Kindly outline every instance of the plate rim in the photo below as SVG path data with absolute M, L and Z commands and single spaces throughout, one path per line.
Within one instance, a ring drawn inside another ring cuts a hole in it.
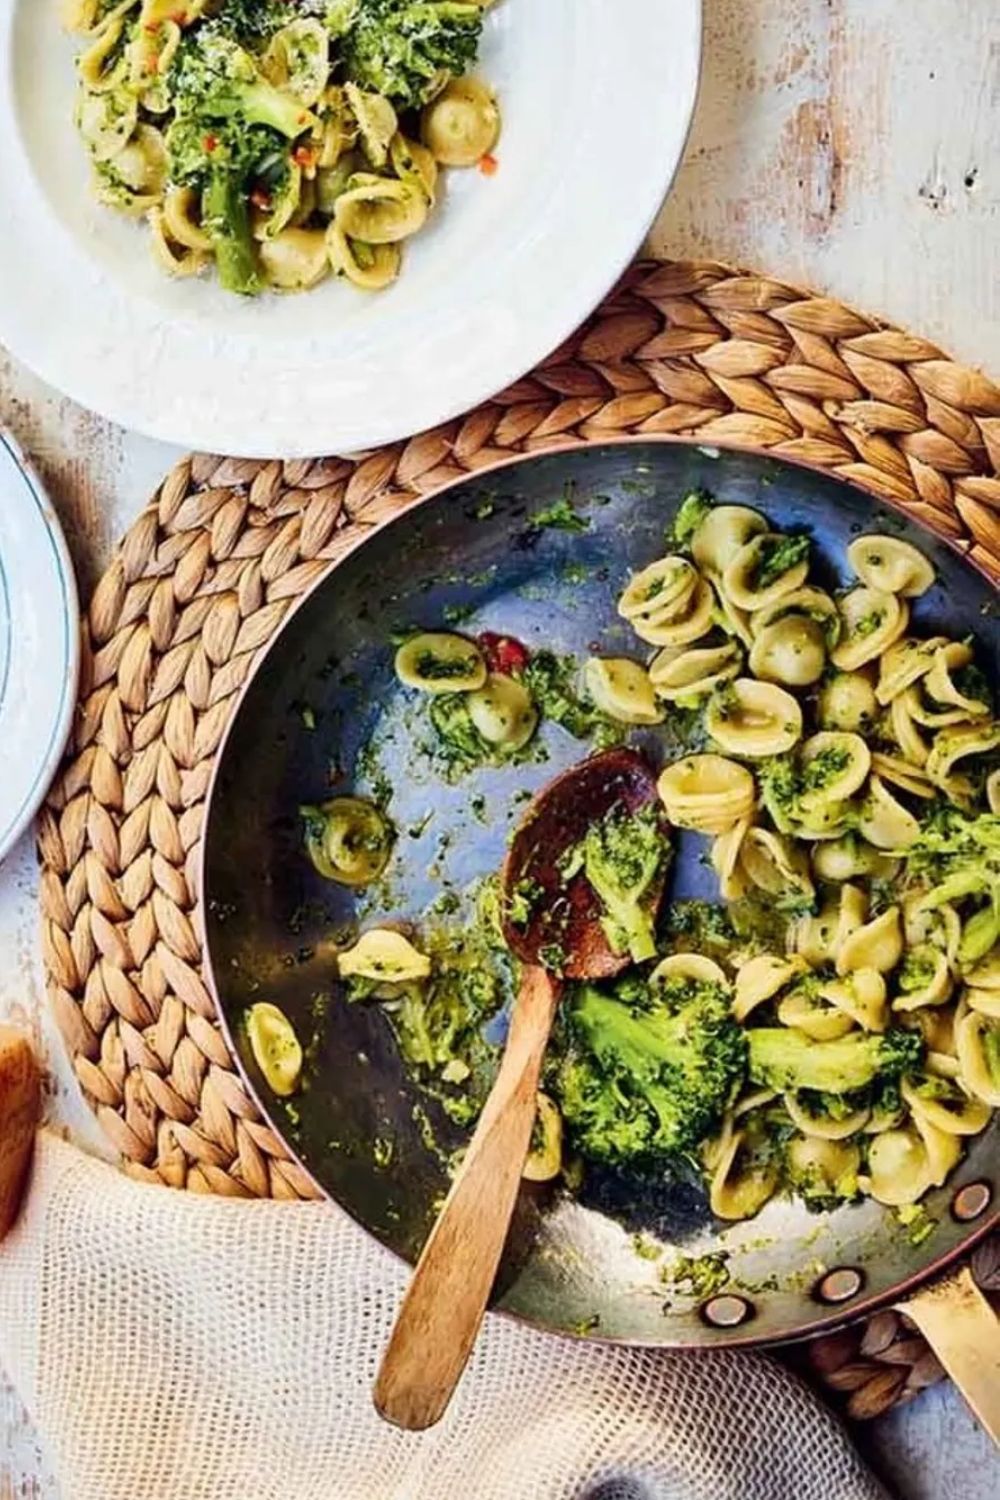
M 197 867 L 199 899 L 196 914 L 196 930 L 201 946 L 202 971 L 220 1030 L 241 1083 L 271 1130 L 326 1204 L 345 1215 L 380 1251 L 389 1253 L 398 1264 L 412 1269 L 415 1263 L 384 1242 L 324 1185 L 290 1142 L 245 1066 L 235 1030 L 221 1001 L 207 923 L 206 878 L 208 859 L 208 829 L 223 764 L 245 697 L 275 646 L 297 615 L 343 563 L 375 536 L 421 507 L 466 483 L 484 481 L 511 468 L 582 450 L 657 446 L 739 454 L 819 475 L 863 495 L 873 507 L 886 508 L 901 515 L 945 545 L 1000 595 L 1000 583 L 952 537 L 936 531 L 923 519 L 912 515 L 900 501 L 877 494 L 853 477 L 838 474 L 818 463 L 778 454 L 744 443 L 726 440 L 702 442 L 695 435 L 631 433 L 597 440 L 575 437 L 534 452 L 516 452 L 480 470 L 467 472 L 428 492 L 365 530 L 306 590 L 285 614 L 272 638 L 259 652 L 239 690 L 216 751 L 205 793 Z M 705 1337 L 699 1342 L 677 1338 L 613 1338 L 596 1331 L 586 1333 L 551 1327 L 525 1313 L 491 1304 L 486 1311 L 549 1337 L 616 1348 L 700 1350 L 704 1349 L 759 1348 L 804 1343 L 864 1320 L 880 1309 L 904 1303 L 909 1293 L 926 1286 L 943 1271 L 961 1261 L 978 1243 L 1000 1227 L 1000 1194 L 981 1220 L 967 1225 L 960 1242 L 889 1288 L 859 1297 L 848 1307 L 835 1307 L 790 1333 L 763 1335 L 753 1332 L 753 1323 L 733 1329 L 705 1327 Z
M 0 834 L 0 864 L 4 860 L 34 819 L 58 770 L 70 733 L 76 706 L 81 660 L 81 643 L 79 627 L 79 593 L 72 558 L 60 520 L 46 488 L 34 464 L 28 459 L 20 442 L 9 428 L 0 423 L 0 444 L 21 476 L 35 509 L 40 526 L 52 547 L 57 571 L 62 587 L 66 653 L 66 670 L 59 705 L 51 726 L 45 756 L 39 761 L 33 780 L 18 809 Z
M 258 411 L 248 420 L 234 406 L 228 412 L 215 409 L 205 417 L 189 397 L 185 406 L 144 392 L 142 379 L 95 384 L 109 351 L 88 361 L 86 374 L 67 369 L 58 341 L 35 320 L 26 328 L 0 294 L 0 336 L 16 356 L 40 377 L 106 419 L 158 441 L 238 458 L 295 459 L 326 453 L 356 453 L 396 443 L 450 422 L 526 376 L 565 342 L 616 284 L 643 244 L 681 166 L 690 137 L 702 79 L 704 47 L 704 0 L 682 0 L 682 86 L 673 90 L 680 125 L 673 148 L 640 175 L 641 211 L 627 221 L 632 227 L 584 280 L 585 294 L 568 298 L 560 317 L 533 335 L 528 320 L 516 344 L 520 352 L 478 379 L 469 378 L 438 406 L 431 397 L 439 382 L 424 377 L 447 357 L 447 347 L 420 360 L 421 378 L 409 378 L 400 405 L 378 401 L 375 380 L 349 399 L 353 411 L 350 428 L 337 415 L 343 396 L 298 419 L 292 432 L 287 421 L 271 437 L 260 425 Z M 201 364 L 214 339 L 219 345 L 218 375 L 225 377 L 238 367 L 240 348 L 253 347 L 253 339 L 170 318 L 165 310 L 152 311 L 143 296 L 114 282 L 107 270 L 89 259 L 39 189 L 20 127 L 14 87 L 14 54 L 10 58 L 0 60 L 0 130 L 10 143 L 0 158 L 0 183 L 8 175 L 19 192 L 13 201 L 13 218 L 24 238 L 27 224 L 34 224 L 34 243 L 46 241 L 67 282 L 71 270 L 90 267 L 91 284 L 81 302 L 102 296 L 105 314 L 121 322 L 141 319 L 143 335 L 156 342 L 146 361 L 147 368 L 158 363 L 169 343 L 184 341 L 189 369 L 196 341 Z M 12 37 L 20 6 L 32 0 L 0 0 L 0 29 Z M 315 359 L 315 351 L 303 348 L 302 359 Z M 283 368 L 286 376 L 294 373 L 294 359 Z M 139 375 L 138 355 L 129 368 Z M 428 392 L 417 408 L 420 391 Z M 283 374 L 272 366 L 272 378 Z

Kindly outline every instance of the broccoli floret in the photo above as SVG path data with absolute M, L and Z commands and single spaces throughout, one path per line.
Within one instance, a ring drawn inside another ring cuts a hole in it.
M 568 1006 L 567 1027 L 572 1045 L 557 1075 L 555 1087 L 576 1146 L 584 1156 L 613 1166 L 645 1161 L 668 1155 L 689 1155 L 716 1126 L 745 1065 L 745 1033 L 732 1017 L 727 993 L 715 984 L 681 980 L 653 991 L 633 983 L 609 993 L 590 986 L 581 987 Z
M 833 1041 L 816 1041 L 802 1032 L 786 1027 L 752 1029 L 748 1034 L 750 1079 L 755 1083 L 782 1091 L 803 1089 L 832 1094 L 843 1094 L 866 1087 L 878 1077 L 896 1078 L 918 1069 L 924 1050 L 923 1042 L 918 1033 L 900 1028 L 892 1028 L 883 1034 L 852 1033 Z
M 633 962 L 641 962 L 656 955 L 654 931 L 657 882 L 669 857 L 669 848 L 655 809 L 645 809 L 632 815 L 615 810 L 589 827 L 582 846 L 584 875 L 599 899 L 603 908 L 602 927 L 613 952 L 628 952 Z
M 465 74 L 475 62 L 483 23 L 483 8 L 470 0 L 359 0 L 351 15 L 341 0 L 330 8 L 333 34 L 341 35 L 346 76 L 363 88 L 387 96 L 403 108 L 417 108 L 428 101 L 449 77 Z
M 250 295 L 261 289 L 250 226 L 248 196 L 251 179 L 284 158 L 287 142 L 315 124 L 315 119 L 297 100 L 270 85 L 258 72 L 253 57 L 232 40 L 206 28 L 189 37 L 171 71 L 171 91 L 176 117 L 166 134 L 170 179 L 202 190 L 202 220 L 214 246 L 220 281 L 225 289 Z

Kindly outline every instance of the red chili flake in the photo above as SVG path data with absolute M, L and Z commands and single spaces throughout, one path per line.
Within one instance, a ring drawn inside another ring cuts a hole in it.
M 257 186 L 252 189 L 250 193 L 250 202 L 257 208 L 262 211 L 270 210 L 271 204 L 271 199 L 270 195 L 264 188 Z
M 477 638 L 486 660 L 489 670 L 500 675 L 514 676 L 522 674 L 529 661 L 529 650 L 516 638 L 491 632 L 484 632 Z
M 297 165 L 304 169 L 308 169 L 313 165 L 316 158 L 316 153 L 310 148 L 304 145 L 296 147 L 293 153 L 293 159 Z
M 478 169 L 483 175 L 492 176 L 496 174 L 499 168 L 499 162 L 497 158 L 490 153 L 486 153 L 480 160 L 478 164 Z
M 210 153 L 215 151 L 218 145 L 218 140 L 213 134 L 207 134 L 203 139 L 203 146 L 206 152 Z

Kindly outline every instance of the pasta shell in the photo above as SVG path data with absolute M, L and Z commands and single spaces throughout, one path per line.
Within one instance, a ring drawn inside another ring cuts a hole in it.
M 750 625 L 751 617 L 748 612 L 738 609 L 725 595 L 718 580 L 714 580 L 712 586 L 715 602 L 713 616 L 716 624 L 730 637 L 749 649 L 753 643 L 753 637 Z
M 840 634 L 841 622 L 835 601 L 827 592 L 814 586 L 806 585 L 783 596 L 775 602 L 754 612 L 750 618 L 751 628 L 755 636 L 768 626 L 792 616 L 807 618 L 821 627 L 826 645 L 831 647 L 836 644 Z
M 91 46 L 84 51 L 77 60 L 77 69 L 82 87 L 92 94 L 100 94 L 119 87 L 125 82 L 128 72 L 128 59 L 121 46 L 125 23 L 122 17 L 109 21 L 97 33 Z
M 657 965 L 649 976 L 649 984 L 654 985 L 660 982 L 679 979 L 714 984 L 729 990 L 729 982 L 724 972 L 719 965 L 707 957 L 691 952 L 683 952 L 666 957 Z
M 665 620 L 659 617 L 654 621 L 645 616 L 632 620 L 633 631 L 644 641 L 652 645 L 678 647 L 694 643 L 707 633 L 712 628 L 715 605 L 715 598 L 710 584 L 699 577 L 690 598 L 690 607 L 687 613 Z
M 409 139 L 397 131 L 390 144 L 390 160 L 393 169 L 399 179 L 421 194 L 429 207 L 434 205 L 439 172 L 437 163 L 431 152 L 421 143 Z
M 906 630 L 909 619 L 909 606 L 896 595 L 860 586 L 849 591 L 840 601 L 839 607 L 843 625 L 843 636 L 831 653 L 832 662 L 843 671 L 853 671 L 881 656 Z
M 909 637 L 899 639 L 885 651 L 880 660 L 878 685 L 876 691 L 877 700 L 883 706 L 887 705 L 930 672 L 939 648 L 948 644 L 944 637 L 936 636 L 925 640 Z
M 920 826 L 915 817 L 901 804 L 896 800 L 878 775 L 872 774 L 869 778 L 867 796 L 861 811 L 859 826 L 860 831 L 868 842 L 877 848 L 886 851 L 898 851 L 906 848 L 919 837 Z
M 856 832 L 850 832 L 832 840 L 822 842 L 812 851 L 812 862 L 815 873 L 822 880 L 837 884 L 863 876 L 885 878 L 890 878 L 898 868 L 897 862 L 890 859 L 858 836 Z
M 722 581 L 725 594 L 738 608 L 753 612 L 761 610 L 801 587 L 808 577 L 810 544 L 808 537 L 793 537 L 780 533 L 765 532 L 754 537 L 739 550 L 724 570 Z
M 705 712 L 705 726 L 712 739 L 728 754 L 752 758 L 760 758 L 784 754 L 798 742 L 802 733 L 802 711 L 796 699 L 775 684 L 761 683 L 749 678 L 738 678 L 728 686 L 724 695 L 711 700 Z
M 899 908 L 893 906 L 851 932 L 840 945 L 836 960 L 837 974 L 843 976 L 859 969 L 869 968 L 883 974 L 891 972 L 901 960 L 904 947 Z
M 843 977 L 823 983 L 819 990 L 820 997 L 849 1016 L 851 1020 L 868 1032 L 884 1032 L 888 1023 L 887 989 L 882 975 L 874 968 L 862 967 L 846 973 Z
M 326 230 L 326 246 L 329 259 L 335 274 L 343 276 L 361 290 L 381 290 L 397 278 L 401 262 L 399 246 L 395 244 L 372 246 L 350 240 L 335 221 L 331 221 Z
M 132 135 L 138 122 L 138 102 L 135 96 L 119 87 L 100 93 L 84 91 L 79 98 L 76 119 L 77 125 L 93 160 L 98 163 L 110 161 L 122 151 Z
M 466 637 L 446 632 L 427 632 L 417 634 L 403 643 L 396 652 L 394 667 L 397 677 L 406 685 L 432 694 L 474 691 L 484 686 L 487 679 L 486 663 L 477 645 Z
M 750 817 L 738 819 L 726 832 L 717 836 L 713 843 L 710 860 L 719 882 L 720 895 L 724 901 L 737 901 L 747 894 L 750 883 L 739 863 L 740 848 L 750 826 Z
M 970 1093 L 993 1109 L 1000 1108 L 1000 1023 L 976 1010 L 970 1010 L 957 1024 L 955 1030 L 955 1040 L 961 1080 Z
M 672 555 L 655 561 L 632 577 L 619 599 L 617 608 L 620 616 L 630 621 L 641 619 L 657 622 L 666 622 L 687 614 L 699 579 L 697 572 L 686 558 Z
M 903 913 L 904 929 L 907 945 L 911 948 L 924 943 L 929 943 L 943 951 L 952 965 L 956 962 L 961 932 L 961 919 L 953 906 L 948 902 L 936 902 L 934 892 L 928 893 L 911 893 L 903 898 Z
M 387 164 L 390 142 L 397 132 L 398 124 L 396 113 L 390 101 L 381 95 L 364 91 L 349 81 L 344 86 L 344 94 L 357 126 L 359 141 L 371 166 L 379 170 Z
M 986 785 L 986 792 L 989 809 L 994 815 L 1000 815 L 1000 768 L 988 774 Z
M 924 693 L 937 704 L 962 710 L 966 718 L 973 719 L 988 716 L 992 707 L 986 698 L 974 698 L 962 692 L 953 679 L 953 673 L 972 662 L 972 650 L 965 642 L 951 642 L 937 649 L 931 668 L 923 680 Z
M 848 547 L 847 556 L 850 566 L 865 585 L 883 592 L 918 597 L 931 588 L 935 580 L 934 568 L 927 558 L 914 546 L 901 538 L 878 534 L 858 537 Z
M 307 108 L 316 105 L 324 95 L 330 71 L 330 33 L 317 17 L 302 17 L 291 21 L 274 33 L 260 61 L 260 70 L 271 83 L 291 93 Z
M 710 575 L 720 577 L 739 551 L 754 537 L 768 531 L 767 523 L 764 517 L 748 507 L 721 505 L 712 508 L 697 527 L 691 539 L 691 551 L 697 565 Z
M 892 735 L 906 761 L 920 768 L 925 766 L 930 747 L 922 735 L 913 716 L 913 706 L 920 698 L 915 688 L 910 688 L 894 699 L 890 707 L 889 723 Z
M 736 975 L 733 1014 L 738 1021 L 743 1022 L 760 1005 L 771 999 L 790 983 L 796 977 L 807 971 L 807 966 L 800 957 L 779 957 L 767 954 L 762 954 L 749 959 L 740 966 Z
M 657 696 L 669 702 L 680 702 L 707 696 L 714 688 L 738 675 L 741 669 L 742 655 L 738 645 L 731 641 L 721 646 L 698 648 L 666 648 L 656 656 L 649 668 L 649 676 Z
M 892 1003 L 892 1010 L 899 1012 L 908 1012 L 942 1004 L 950 997 L 953 986 L 951 966 L 946 955 L 941 949 L 930 943 L 921 943 L 907 950 L 897 982 L 898 992 Z
M 877 1201 L 890 1206 L 899 1206 L 917 1201 L 932 1184 L 932 1172 L 924 1142 L 915 1129 L 888 1129 L 877 1136 L 870 1145 L 868 1155 L 867 1189 Z
M 286 1097 L 294 1093 L 300 1081 L 303 1063 L 303 1051 L 291 1023 L 281 1010 L 271 1003 L 261 1002 L 251 1006 L 246 1016 L 247 1035 L 254 1059 L 270 1089 L 278 1096 Z
M 448 166 L 465 167 L 473 166 L 492 151 L 499 138 L 501 126 L 500 112 L 493 92 L 479 80 L 471 77 L 452 78 L 441 93 L 425 107 L 421 119 L 421 134 L 423 142 L 438 162 Z
M 1000 991 L 1000 952 L 989 955 L 965 973 L 965 977 L 967 984 L 983 990 Z
M 171 187 L 164 197 L 162 213 L 163 225 L 166 234 L 175 244 L 192 250 L 209 252 L 212 247 L 212 239 L 202 226 L 200 215 L 200 195 L 190 187 Z
M 866 674 L 860 672 L 835 672 L 821 687 L 818 702 L 818 718 L 822 729 L 856 733 L 865 732 L 873 726 L 878 714 L 878 705 L 874 688 Z
M 523 684 L 513 676 L 491 673 L 482 687 L 469 693 L 465 699 L 471 721 L 486 743 L 514 752 L 524 747 L 534 735 L 538 721 L 538 712 L 529 692 Z
M 970 985 L 964 992 L 965 1000 L 970 1008 L 989 1018 L 1000 1020 L 1000 990 L 976 988 Z
M 854 1023 L 850 1016 L 811 993 L 806 987 L 794 989 L 780 999 L 777 1012 L 781 1024 L 796 1028 L 817 1041 L 837 1040 L 852 1030 Z
M 1000 746 L 1000 723 L 991 721 L 981 726 L 956 726 L 944 729 L 937 734 L 929 752 L 925 768 L 927 777 L 952 800 L 960 804 L 969 802 L 975 796 L 975 784 L 966 777 L 956 774 L 954 769 L 960 760 L 987 754 Z
M 738 1220 L 753 1217 L 774 1193 L 778 1184 L 778 1172 L 773 1162 L 761 1163 L 753 1160 L 746 1150 L 747 1140 L 746 1131 L 735 1131 L 718 1160 L 710 1182 L 709 1199 L 711 1210 L 717 1217 L 728 1220 Z
M 140 98 L 144 108 L 156 114 L 166 113 L 170 105 L 169 93 L 164 81 L 179 48 L 182 34 L 179 24 L 172 20 L 165 20 L 152 31 L 140 26 L 126 50 L 129 85 Z
M 874 753 L 871 758 L 871 767 L 885 783 L 896 785 L 909 794 L 926 800 L 933 799 L 936 794 L 934 786 L 922 769 L 901 758 L 883 753 Z
M 346 796 L 333 799 L 316 807 L 306 806 L 300 810 L 306 825 L 305 840 L 306 851 L 319 875 L 340 884 L 356 888 L 370 884 L 385 871 L 394 841 L 394 829 L 380 809 L 364 798 Z
M 269 285 L 284 291 L 302 291 L 315 286 L 330 270 L 325 230 L 296 227 L 285 229 L 270 239 L 263 240 L 259 248 L 259 259 L 264 276 Z
M 353 946 L 340 952 L 337 958 L 338 972 L 341 978 L 356 977 L 393 984 L 399 984 L 420 980 L 429 976 L 431 969 L 430 959 L 418 950 L 402 933 L 390 928 L 375 928 L 363 933 Z
M 822 676 L 826 662 L 826 644 L 821 626 L 809 617 L 791 614 L 768 625 L 756 633 L 749 660 L 750 669 L 758 679 L 798 687 L 810 686 Z
M 535 1131 L 541 1138 L 528 1154 L 521 1176 L 528 1181 L 543 1182 L 550 1181 L 559 1175 L 562 1165 L 563 1123 L 559 1109 L 549 1095 L 539 1092 L 536 1099 Z
M 739 863 L 744 874 L 752 884 L 769 895 L 778 897 L 797 894 L 810 900 L 815 892 L 808 872 L 808 862 L 803 851 L 791 839 L 762 827 L 751 827 L 743 839 L 739 854 Z
M 614 720 L 628 724 L 656 724 L 664 719 L 664 711 L 657 701 L 648 672 L 641 664 L 627 658 L 590 657 L 585 664 L 584 681 L 587 692 L 597 708 Z
M 941 1186 L 961 1158 L 962 1148 L 959 1138 L 955 1134 L 941 1130 L 924 1112 L 912 1111 L 913 1123 L 924 1145 L 927 1156 L 931 1186 Z
M 181 278 L 197 275 L 210 264 L 211 255 L 203 250 L 193 249 L 177 243 L 168 232 L 165 212 L 154 206 L 148 212 L 147 219 L 151 232 L 151 245 L 154 257 L 162 269 L 169 275 Z
M 869 1122 L 871 1111 L 866 1105 L 837 1118 L 824 1111 L 812 1109 L 802 1094 L 790 1093 L 783 1096 L 785 1108 L 796 1127 L 804 1136 L 823 1141 L 840 1141 L 862 1130 Z M 857 1160 L 852 1170 L 857 1171 Z M 802 1165 L 796 1161 L 794 1165 Z
M 904 1078 L 900 1084 L 901 1095 L 910 1108 L 918 1127 L 921 1116 L 939 1131 L 947 1135 L 961 1136 L 978 1134 L 985 1128 L 991 1116 L 991 1109 L 981 1100 L 971 1098 L 959 1085 L 937 1076 L 917 1080 Z
M 347 238 L 373 245 L 396 243 L 418 232 L 427 219 L 427 200 L 420 192 L 401 181 L 361 173 L 350 179 L 346 189 L 336 200 L 335 220 Z
M 843 803 L 861 788 L 867 778 L 871 764 L 871 755 L 865 740 L 855 733 L 832 731 L 821 731 L 804 741 L 800 750 L 800 761 L 802 788 L 799 799 L 800 808 L 807 814 L 832 803 Z
M 748 769 L 717 755 L 705 754 L 683 758 L 664 769 L 658 781 L 658 792 L 671 822 L 678 826 L 716 834 L 723 833 L 752 811 L 755 794 L 754 780 Z

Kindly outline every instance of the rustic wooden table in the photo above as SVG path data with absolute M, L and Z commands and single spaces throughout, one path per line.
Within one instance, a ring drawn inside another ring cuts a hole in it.
M 804 282 L 926 335 L 967 363 L 1000 369 L 1000 10 L 996 0 L 707 0 L 704 82 L 684 165 L 652 235 L 652 249 L 674 256 L 695 255 L 746 263 L 786 280 Z M 11 427 L 37 462 L 63 518 L 85 592 L 122 531 L 177 455 L 176 450 L 129 435 L 61 398 L 0 352 L 0 421 Z M 938 1387 L 864 1431 L 861 1444 L 906 1500 L 992 1500 L 1000 1491 L 1000 1462 L 952 1389 Z M 27 1022 L 45 1048 L 53 1074 L 51 1112 L 96 1149 L 106 1149 L 77 1096 L 71 1073 L 46 1015 L 38 958 L 34 852 L 27 837 L 0 874 L 0 1015 Z M 56 1490 L 26 1416 L 0 1376 L 0 1500 L 54 1500 Z

